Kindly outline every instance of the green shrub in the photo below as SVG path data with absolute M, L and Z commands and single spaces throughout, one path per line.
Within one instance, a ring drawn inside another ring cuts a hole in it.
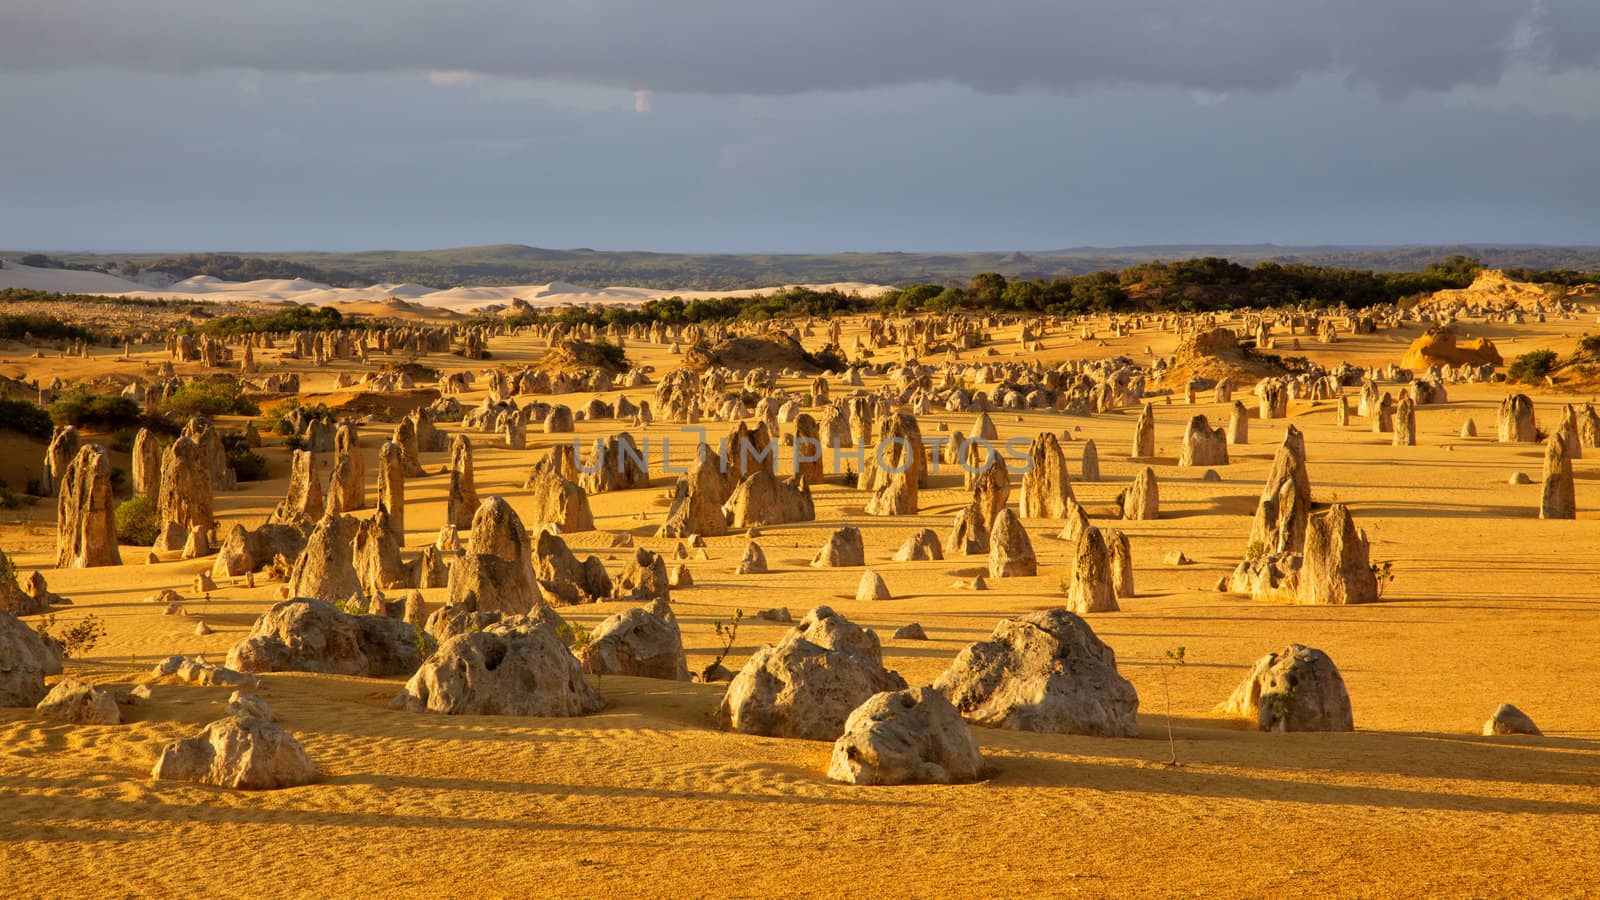
M 246 443 L 243 435 L 231 434 L 221 437 L 228 465 L 232 467 L 239 482 L 259 481 L 268 479 L 266 459 L 253 451 Z
M 168 414 L 180 419 L 190 418 L 197 415 L 212 416 L 235 414 L 240 415 L 259 415 L 259 408 L 243 396 L 241 383 L 231 380 L 212 381 L 193 381 L 185 384 L 162 404 L 162 408 Z
M 103 395 L 92 395 L 80 387 L 68 391 L 50 405 L 50 417 L 56 424 L 107 431 L 129 427 L 139 424 L 143 412 L 137 403 L 121 396 Z
M 120 543 L 138 546 L 152 546 L 159 535 L 159 513 L 156 502 L 148 496 L 140 495 L 129 498 L 118 505 L 114 511 L 117 538 Z
M 1554 351 L 1546 349 L 1531 351 L 1518 356 L 1509 367 L 1507 373 L 1508 379 L 1531 385 L 1539 384 L 1553 369 L 1558 357 Z
M 52 436 L 53 428 L 50 413 L 43 408 L 31 402 L 0 399 L 0 430 L 6 430 L 41 439 L 47 440 Z

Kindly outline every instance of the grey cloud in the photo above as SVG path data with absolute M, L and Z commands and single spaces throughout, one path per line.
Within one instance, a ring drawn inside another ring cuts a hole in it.
M 778 94 L 947 81 L 996 94 L 1031 86 L 1065 90 L 1112 84 L 1173 86 L 1221 92 L 1275 90 L 1316 74 L 1334 73 L 1388 96 L 1494 82 L 1520 55 L 1553 70 L 1593 67 L 1600 42 L 1600 15 L 1593 0 L 961 0 L 814 0 L 780 3 L 743 0 L 276 0 L 272 4 L 198 0 L 11 0 L 0 42 L 0 70 L 24 71 L 96 66 L 155 72 L 187 72 L 229 68 L 325 73 L 455 69 L 512 77 L 556 77 L 659 92 Z

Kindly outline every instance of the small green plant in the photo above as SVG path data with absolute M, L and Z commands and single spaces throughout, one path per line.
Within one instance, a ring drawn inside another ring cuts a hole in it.
M 351 597 L 341 600 L 337 600 L 333 601 L 333 605 L 341 611 L 353 616 L 363 615 L 367 613 L 366 605 L 359 595 L 352 595 Z
M 1379 600 L 1383 599 L 1387 589 L 1394 579 L 1393 562 L 1389 560 L 1369 564 L 1374 577 L 1376 584 L 1376 595 Z
M 63 655 L 69 658 L 76 658 L 92 651 L 100 639 L 107 635 L 103 621 L 93 614 L 87 615 L 64 627 L 56 634 L 57 618 L 53 613 L 45 616 L 39 623 L 36 629 L 40 635 L 51 639 L 62 645 Z
M 290 451 L 296 451 L 304 448 L 305 444 L 305 440 L 303 436 L 295 434 L 289 434 L 284 441 L 284 447 Z
M 1170 757 L 1167 765 L 1172 766 L 1178 766 L 1172 722 L 1170 698 L 1169 679 L 1170 673 L 1186 664 L 1186 648 L 1181 645 L 1166 651 L 1161 666 L 1165 706 L 1165 714 L 1169 744 Z
M 1529 385 L 1537 385 L 1553 370 L 1558 357 L 1554 351 L 1546 349 L 1527 352 L 1517 357 L 1507 369 L 1507 376 L 1509 380 Z
M 557 632 L 572 650 L 574 654 L 580 656 L 589 644 L 592 638 L 592 633 L 580 623 L 564 623 Z
M 1264 542 L 1258 541 L 1252 541 L 1246 549 L 1245 556 L 1246 561 L 1254 560 L 1270 554 L 1270 549 Z
M 159 510 L 154 500 L 148 496 L 138 495 L 129 498 L 118 504 L 114 512 L 117 539 L 121 543 L 130 545 L 148 547 L 153 545 L 159 536 Z
M 720 665 L 731 651 L 743 616 L 742 609 L 736 609 L 728 623 L 718 620 L 713 623 L 714 634 L 721 643 L 721 649 L 709 668 L 715 668 Z

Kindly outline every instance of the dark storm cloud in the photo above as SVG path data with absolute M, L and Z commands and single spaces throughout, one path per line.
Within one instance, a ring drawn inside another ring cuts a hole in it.
M 983 0 L 812 0 L 780 3 L 742 0 L 280 0 L 270 3 L 185 0 L 11 0 L 0 38 L 0 69 L 33 70 L 101 66 L 165 73 L 237 68 L 316 73 L 351 73 L 405 70 L 463 70 L 514 77 L 558 77 L 667 92 L 779 94 L 948 80 L 996 94 L 1030 86 L 1064 89 L 1123 83 L 1223 91 L 1275 89 L 1313 74 L 1334 73 L 1388 96 L 1496 81 L 1514 58 L 1557 70 L 1595 65 L 1600 23 L 1595 0 Z

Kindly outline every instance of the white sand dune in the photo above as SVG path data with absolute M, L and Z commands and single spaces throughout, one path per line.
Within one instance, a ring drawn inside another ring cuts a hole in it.
M 339 288 L 306 279 L 263 279 L 245 282 L 229 282 L 209 276 L 194 276 L 159 291 L 131 280 L 96 272 L 24 267 L 8 262 L 0 272 L 0 289 L 12 287 L 43 291 L 206 301 L 276 302 L 318 306 L 379 301 L 394 296 L 425 306 L 461 312 L 499 309 L 519 300 L 540 308 L 574 305 L 639 305 L 649 300 L 677 296 L 687 300 L 749 295 L 777 290 L 771 287 L 731 291 L 681 291 L 622 286 L 591 288 L 560 281 L 543 284 L 500 286 L 468 286 L 439 289 L 408 283 L 378 284 L 363 288 Z M 829 284 L 793 285 L 815 289 L 835 289 L 871 297 L 891 289 L 886 286 L 854 281 Z

